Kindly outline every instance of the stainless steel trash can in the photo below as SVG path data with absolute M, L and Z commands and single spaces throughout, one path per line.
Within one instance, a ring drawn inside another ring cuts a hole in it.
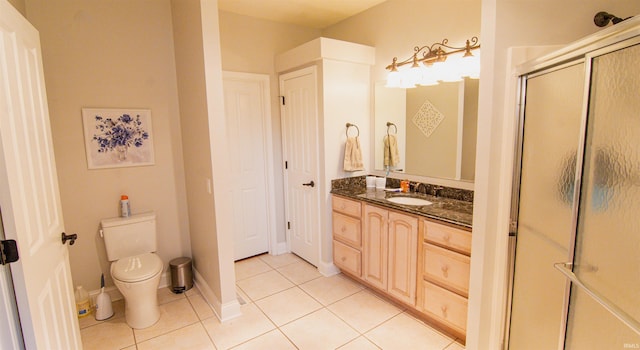
M 174 293 L 179 294 L 185 292 L 193 287 L 192 266 L 192 262 L 191 258 L 185 257 L 179 257 L 181 258 L 176 258 L 170 261 L 171 283 L 171 288 Z

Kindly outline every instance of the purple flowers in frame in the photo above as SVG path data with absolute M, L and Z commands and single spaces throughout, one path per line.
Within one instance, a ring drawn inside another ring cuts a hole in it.
M 150 110 L 126 109 L 100 109 L 84 108 L 82 112 L 85 132 L 85 143 L 87 154 L 88 169 L 133 166 L 152 165 L 154 161 L 153 156 L 153 146 L 151 136 L 151 121 Z

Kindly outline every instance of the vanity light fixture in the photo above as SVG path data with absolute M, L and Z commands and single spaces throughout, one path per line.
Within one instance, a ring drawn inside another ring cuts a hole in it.
M 400 62 L 397 57 L 393 58 L 392 64 L 385 68 L 390 71 L 387 77 L 387 87 L 400 88 L 412 88 L 418 85 L 426 86 L 435 85 L 441 82 L 451 82 L 460 81 L 464 76 L 475 79 L 479 78 L 480 67 L 479 52 L 480 45 L 478 37 L 473 37 L 466 41 L 465 47 L 456 47 L 448 45 L 448 39 L 444 38 L 441 42 L 420 47 L 416 45 L 412 56 Z M 411 67 L 403 69 L 402 67 L 410 63 Z M 471 52 L 476 50 L 475 55 Z

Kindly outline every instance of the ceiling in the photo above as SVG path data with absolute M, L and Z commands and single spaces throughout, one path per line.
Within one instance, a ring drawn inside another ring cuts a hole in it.
M 332 25 L 381 3 L 387 0 L 218 0 L 218 6 L 219 10 L 277 22 L 291 24 L 318 29 L 322 29 Z

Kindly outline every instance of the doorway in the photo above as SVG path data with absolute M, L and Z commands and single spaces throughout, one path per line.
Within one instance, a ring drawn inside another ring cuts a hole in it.
M 36 29 L 7 1 L 1 0 L 0 5 L 0 196 L 4 236 L 17 242 L 20 260 L 11 263 L 11 272 L 25 348 L 60 349 L 81 349 L 79 325 L 76 315 L 67 244 L 64 239 L 64 227 L 49 119 L 39 35 Z

